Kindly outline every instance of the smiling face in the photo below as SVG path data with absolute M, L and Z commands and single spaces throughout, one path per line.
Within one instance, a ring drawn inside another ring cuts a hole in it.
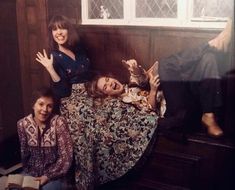
M 51 97 L 47 97 L 43 96 L 39 98 L 38 98 L 33 106 L 34 114 L 34 118 L 37 124 L 45 124 L 45 123 L 50 116 L 53 110 L 54 102 L 52 98 Z
M 113 78 L 109 77 L 100 77 L 97 82 L 97 89 L 104 93 L 104 94 L 112 96 L 113 95 L 119 95 L 123 92 L 124 88 L 122 84 L 117 80 Z
M 67 42 L 68 38 L 68 30 L 57 25 L 56 27 L 52 29 L 52 35 L 54 40 L 59 46 L 62 45 L 63 45 Z

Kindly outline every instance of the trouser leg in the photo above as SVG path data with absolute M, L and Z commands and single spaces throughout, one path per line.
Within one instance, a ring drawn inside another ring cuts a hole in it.
M 50 181 L 46 184 L 43 186 L 42 186 L 41 190 L 62 190 L 63 185 L 61 180 L 57 179 L 59 180 L 54 180 Z
M 167 104 L 167 115 L 171 116 L 176 114 L 180 110 L 185 110 L 188 104 L 188 95 L 187 90 L 185 84 L 187 80 L 188 76 L 190 76 L 193 71 L 195 66 L 204 54 L 208 47 L 208 45 L 206 44 L 194 49 L 188 49 L 184 51 L 174 54 L 171 56 L 161 61 L 160 60 L 159 69 L 159 73 L 161 82 L 161 86 L 165 96 Z
M 187 110 L 190 105 L 191 94 L 199 97 L 201 105 L 202 105 L 203 111 L 211 110 L 215 103 L 215 99 L 220 99 L 218 95 L 215 95 L 221 93 L 218 86 L 219 74 L 215 54 L 208 44 L 206 44 L 194 49 L 188 49 L 179 53 L 173 55 L 161 61 L 159 67 L 159 72 L 161 83 L 162 88 L 166 99 L 167 105 L 167 115 L 174 115 L 181 110 Z M 191 88 L 187 88 L 189 83 Z
M 192 92 L 193 96 L 197 98 L 200 103 L 201 107 L 203 113 L 214 113 L 216 107 L 220 107 L 222 105 L 221 88 L 221 80 L 219 72 L 218 65 L 215 54 L 211 52 L 206 52 L 203 56 L 199 63 L 195 68 L 195 72 L 191 75 L 190 90 Z

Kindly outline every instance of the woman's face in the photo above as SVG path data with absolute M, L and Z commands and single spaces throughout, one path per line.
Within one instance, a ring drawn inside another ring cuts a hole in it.
M 63 45 L 67 42 L 68 38 L 68 30 L 63 28 L 61 28 L 57 26 L 57 27 L 52 29 L 52 34 L 53 38 L 58 45 Z
M 40 99 L 39 97 L 33 106 L 34 114 L 35 115 L 34 118 L 37 123 L 45 123 L 47 119 L 48 119 L 51 114 L 53 110 L 54 102 L 52 98 L 50 97 L 40 97 Z
M 124 86 L 123 88 L 123 84 L 122 84 L 117 80 L 113 78 L 109 77 L 102 77 L 98 79 L 97 84 L 97 88 L 102 92 L 107 95 L 119 95 L 123 92 Z

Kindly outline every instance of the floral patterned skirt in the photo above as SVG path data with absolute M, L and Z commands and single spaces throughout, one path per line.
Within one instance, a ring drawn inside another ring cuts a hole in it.
M 149 113 L 137 109 L 133 106 L 122 102 L 121 100 L 114 98 L 106 98 L 100 106 L 94 106 L 94 100 L 88 96 L 84 86 L 84 84 L 74 84 L 72 90 L 71 96 L 61 100 L 61 113 L 67 120 L 69 128 L 73 141 L 76 167 L 75 170 L 75 178 L 78 189 L 90 189 L 96 185 L 102 184 L 120 177 L 129 171 L 134 166 L 144 153 L 149 143 L 152 138 L 157 126 L 157 115 L 153 112 Z

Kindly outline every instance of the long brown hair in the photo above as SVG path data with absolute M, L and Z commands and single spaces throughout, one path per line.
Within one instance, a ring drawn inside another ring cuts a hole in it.
M 57 16 L 53 16 L 50 21 L 48 27 L 49 41 L 49 45 L 50 51 L 57 50 L 58 50 L 58 45 L 54 40 L 52 34 L 52 30 L 55 30 L 56 28 L 67 29 L 68 31 L 68 39 L 66 43 L 66 44 L 62 45 L 69 49 L 73 51 L 76 46 L 79 42 L 79 37 L 75 27 L 70 21 L 68 18 L 62 15 L 55 15 Z
M 104 98 L 108 96 L 104 93 L 99 89 L 98 89 L 97 85 L 98 81 L 101 77 L 104 77 L 104 75 L 99 75 L 101 74 L 97 75 L 90 81 L 85 84 L 86 89 L 89 96 L 95 98 Z

